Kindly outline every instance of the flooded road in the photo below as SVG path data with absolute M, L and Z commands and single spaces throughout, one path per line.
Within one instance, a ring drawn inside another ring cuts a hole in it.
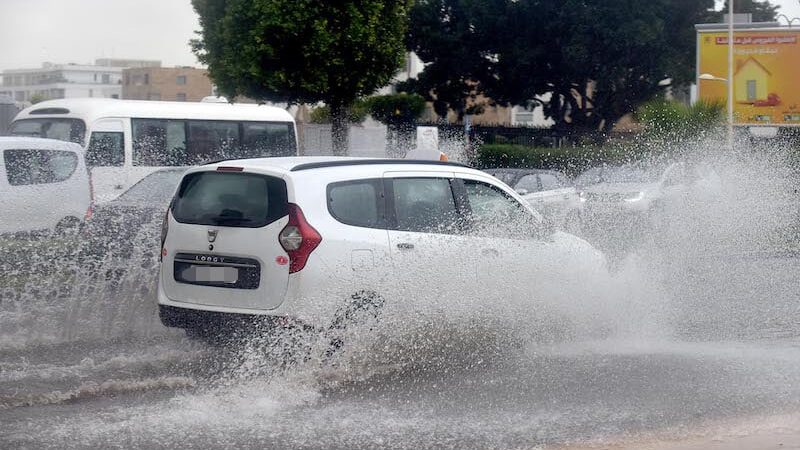
M 246 336 L 223 345 L 189 339 L 180 331 L 163 327 L 158 320 L 154 295 L 157 261 L 151 245 L 125 247 L 123 259 L 113 254 L 97 261 L 66 241 L 5 242 L 0 299 L 0 448 L 511 448 L 612 443 L 623 437 L 654 435 L 679 439 L 715 422 L 797 415 L 800 407 L 800 258 L 795 241 L 773 238 L 795 218 L 797 202 L 791 210 L 752 194 L 738 167 L 730 179 L 745 187 L 712 207 L 685 208 L 672 216 L 669 228 L 630 247 L 626 237 L 602 231 L 595 245 L 625 243 L 626 249 L 605 248 L 614 257 L 612 284 L 593 284 L 589 279 L 567 278 L 547 287 L 529 279 L 509 280 L 509 293 L 529 293 L 531 309 L 548 313 L 525 315 L 518 305 L 493 299 L 492 308 L 480 308 L 488 299 L 449 298 L 445 288 L 404 293 L 395 303 L 413 307 L 390 309 L 380 321 L 356 332 L 346 348 L 333 358 L 321 357 L 325 342 L 312 333 L 302 337 L 310 356 L 286 360 L 283 346 L 291 336 Z M 158 243 L 159 213 L 125 242 Z
M 380 330 L 397 338 L 419 341 L 385 351 L 380 358 L 358 356 L 335 363 L 308 361 L 287 366 L 275 360 L 261 344 L 218 347 L 187 339 L 181 333 L 161 328 L 152 308 L 148 317 L 154 324 L 111 339 L 77 339 L 64 342 L 9 345 L 7 340 L 0 350 L 0 440 L 6 448 L 164 447 L 299 448 L 528 448 L 543 444 L 600 441 L 624 434 L 645 433 L 664 429 L 685 430 L 703 422 L 735 417 L 794 413 L 800 404 L 800 290 L 796 281 L 800 260 L 794 256 L 735 258 L 727 262 L 726 290 L 695 297 L 694 309 L 673 316 L 673 330 L 668 336 L 650 337 L 617 335 L 603 338 L 549 339 L 483 342 L 487 338 Z M 761 279 L 742 279 L 736 271 L 769 273 Z

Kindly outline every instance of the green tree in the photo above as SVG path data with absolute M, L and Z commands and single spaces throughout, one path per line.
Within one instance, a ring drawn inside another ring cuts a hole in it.
M 335 1 L 313 0 L 191 0 L 200 20 L 200 38 L 192 41 L 193 50 L 201 61 L 209 66 L 209 75 L 221 93 L 231 99 L 242 96 L 264 101 L 299 103 L 325 102 L 331 109 L 332 134 L 335 154 L 347 154 L 347 109 L 357 98 L 371 94 L 378 88 L 387 85 L 403 61 L 404 49 L 403 41 L 407 26 L 410 0 L 349 0 Z
M 695 24 L 710 21 L 713 16 L 714 0 L 655 0 L 644 2 L 637 0 L 492 0 L 485 2 L 465 0 L 430 0 L 418 2 L 412 10 L 408 43 L 428 65 L 416 81 L 406 86 L 431 99 L 448 102 L 448 106 L 457 111 L 464 111 L 464 98 L 484 94 L 499 104 L 543 105 L 545 114 L 556 122 L 557 127 L 609 130 L 617 120 L 660 91 L 659 82 L 667 78 L 678 84 L 690 81 L 694 76 Z M 464 41 L 461 48 L 456 41 Z
M 455 111 L 460 119 L 468 112 L 469 100 L 474 100 L 485 90 L 483 83 L 492 78 L 494 66 L 492 58 L 493 50 L 500 41 L 505 14 L 510 2 L 506 0 L 418 0 L 410 12 L 410 25 L 406 45 L 428 64 L 419 76 L 400 85 L 401 90 L 418 93 L 433 103 L 434 112 L 445 118 L 449 110 Z
M 425 110 L 425 100 L 421 95 L 402 93 L 389 95 L 375 96 L 368 99 L 368 106 L 369 112 L 373 119 L 387 125 L 387 149 L 390 155 L 399 156 L 410 149 L 415 122 Z

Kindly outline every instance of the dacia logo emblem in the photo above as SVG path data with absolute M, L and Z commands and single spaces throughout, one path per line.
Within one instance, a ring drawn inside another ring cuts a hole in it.
M 208 241 L 210 243 L 216 242 L 215 241 L 216 239 L 218 234 L 218 230 L 215 230 L 209 229 L 207 233 Z

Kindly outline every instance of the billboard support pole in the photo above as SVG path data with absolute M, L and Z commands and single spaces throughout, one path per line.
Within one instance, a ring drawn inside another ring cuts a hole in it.
M 733 125 L 734 117 L 733 113 L 734 99 L 734 5 L 734 0 L 728 0 L 729 5 L 728 24 L 728 68 L 727 85 L 728 91 L 727 114 L 728 129 L 727 130 L 727 142 L 729 150 L 733 151 Z

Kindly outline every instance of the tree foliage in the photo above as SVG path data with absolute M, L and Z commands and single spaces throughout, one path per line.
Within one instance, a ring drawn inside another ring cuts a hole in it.
M 388 95 L 375 96 L 368 99 L 369 111 L 372 118 L 387 125 L 387 137 L 386 142 L 387 154 L 398 157 L 404 155 L 412 148 L 415 123 L 425 109 L 426 103 L 424 97 L 414 94 L 400 93 Z
M 773 4 L 768 0 L 761 1 L 757 0 L 735 0 L 734 5 L 734 13 L 751 13 L 753 22 L 768 22 L 775 21 L 777 17 L 779 6 Z M 726 0 L 722 9 L 718 14 L 718 21 L 722 20 L 724 14 L 728 12 L 729 5 L 727 0 Z
M 401 127 L 415 122 L 425 110 L 425 100 L 421 95 L 403 93 L 389 95 L 375 96 L 368 99 L 368 107 L 369 113 L 374 119 L 391 127 Z
M 242 96 L 264 101 L 299 103 L 325 102 L 332 110 L 334 152 L 342 154 L 347 148 L 346 110 L 355 99 L 368 95 L 388 83 L 402 63 L 404 51 L 403 41 L 408 21 L 409 0 L 191 0 L 200 20 L 200 39 L 192 40 L 193 50 L 201 61 L 208 65 L 209 75 L 221 93 L 231 99 Z
M 564 0 L 419 0 L 412 10 L 408 44 L 428 65 L 416 81 L 409 83 L 404 87 L 431 98 L 440 116 L 448 107 L 462 114 L 468 105 L 467 99 L 483 94 L 500 104 L 533 105 L 542 104 L 546 115 L 556 121 L 556 126 L 609 130 L 617 120 L 660 91 L 659 82 L 670 77 L 675 85 L 693 80 L 695 59 L 695 23 L 714 21 L 713 0 Z

